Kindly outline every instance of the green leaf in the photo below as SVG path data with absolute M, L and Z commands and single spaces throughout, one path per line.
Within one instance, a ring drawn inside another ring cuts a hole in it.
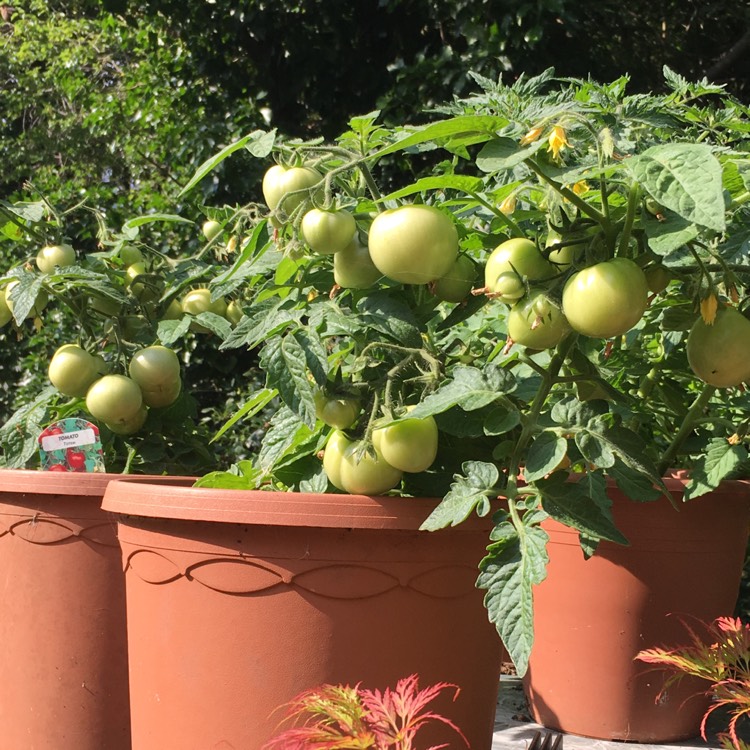
M 281 308 L 282 303 L 275 299 L 267 299 L 253 305 L 251 309 L 246 312 L 245 316 L 226 337 L 219 349 L 237 348 L 244 346 L 254 348 L 270 337 L 279 334 L 287 327 L 296 323 L 300 314 Z
M 573 398 L 556 403 L 553 407 L 551 413 L 552 418 L 556 423 L 566 427 L 571 426 L 585 426 L 598 417 L 601 413 L 607 409 L 606 405 L 604 406 L 598 406 L 593 402 L 583 402 Z
M 657 202 L 678 214 L 686 220 L 719 232 L 725 229 L 725 213 L 721 165 L 708 145 L 693 143 L 669 143 L 652 147 L 626 161 L 627 167 L 633 176 Z
M 581 430 L 575 433 L 575 442 L 585 461 L 598 467 L 604 468 L 613 466 L 615 461 L 615 457 L 613 449 L 608 440 L 603 437 L 606 433 L 606 427 L 602 426 L 602 432 L 594 432 L 587 430 Z
M 501 404 L 490 408 L 483 422 L 483 433 L 489 436 L 492 436 L 504 434 L 515 428 L 520 422 L 520 413 L 516 407 L 507 399 L 503 399 Z
M 497 486 L 499 478 L 499 472 L 494 464 L 469 460 L 462 465 L 463 475 L 455 475 L 451 488 L 445 497 L 422 524 L 420 529 L 431 531 L 458 525 L 464 521 L 475 511 L 482 517 L 490 511 L 489 498 L 496 497 L 498 493 Z
M 529 449 L 524 470 L 524 477 L 527 482 L 532 482 L 549 474 L 558 466 L 566 454 L 567 450 L 567 440 L 551 431 L 545 431 L 536 437 Z
M 13 303 L 13 317 L 18 325 L 22 324 L 34 307 L 43 283 L 43 276 L 25 272 L 18 278 L 18 282 L 10 291 L 9 298 Z
M 724 479 L 731 478 L 734 472 L 747 457 L 746 451 L 740 445 L 733 445 L 724 438 L 713 438 L 709 443 L 704 454 L 695 461 L 691 471 L 690 480 L 685 489 L 684 499 L 689 500 L 707 493 L 717 488 Z
M 157 336 L 161 344 L 165 346 L 171 346 L 172 344 L 185 336 L 189 330 L 192 319 L 190 316 L 185 316 L 177 320 L 164 320 L 159 322 L 157 328 Z
M 202 312 L 194 316 L 194 320 L 217 335 L 222 339 L 226 339 L 232 331 L 231 325 L 227 319 L 213 312 Z M 192 316 L 186 315 L 186 319 Z
M 516 667 L 517 672 L 521 677 L 525 674 L 534 639 L 533 608 L 533 587 L 544 581 L 548 559 L 546 548 L 549 535 L 539 526 L 530 522 L 539 516 L 530 512 L 525 514 L 521 529 L 516 529 L 508 521 L 494 529 L 493 537 L 496 541 L 488 547 L 488 554 L 481 562 L 477 586 L 486 591 L 484 601 L 490 619 L 495 625 Z
M 483 181 L 477 177 L 458 175 L 444 175 L 436 177 L 423 177 L 413 184 L 393 192 L 380 199 L 379 202 L 395 200 L 417 193 L 421 193 L 429 191 L 454 189 L 469 194 L 477 193 L 482 189 Z
M 511 169 L 532 156 L 545 144 L 544 140 L 537 141 L 526 147 L 522 147 L 512 139 L 503 137 L 492 140 L 483 147 L 476 158 L 476 165 L 482 171 L 490 173 Z
M 442 413 L 455 406 L 459 406 L 466 411 L 476 410 L 498 401 L 504 401 L 503 395 L 513 391 L 516 385 L 515 379 L 511 373 L 496 365 L 487 365 L 484 370 L 469 366 L 455 367 L 453 380 L 446 381 L 434 392 L 426 397 L 413 411 L 411 416 L 422 418 Z
M 415 146 L 432 141 L 437 141 L 460 135 L 464 136 L 483 135 L 490 138 L 500 129 L 507 125 L 507 119 L 499 117 L 486 115 L 461 115 L 456 117 L 427 125 L 410 132 L 406 131 L 401 139 L 390 145 L 375 152 L 372 157 L 377 158 Z
M 300 420 L 311 428 L 314 427 L 316 418 L 313 385 L 307 377 L 307 352 L 296 335 L 292 333 L 282 337 L 270 339 L 263 348 L 260 358 L 260 367 L 266 371 L 268 384 L 273 388 L 277 389 L 286 406 L 294 412 Z
M 264 408 L 278 395 L 278 391 L 275 389 L 264 388 L 255 394 L 252 398 L 248 399 L 216 433 L 212 438 L 210 442 L 214 442 L 219 439 L 240 420 L 252 417 L 258 413 Z
M 308 426 L 303 423 L 298 416 L 287 407 L 283 405 L 270 421 L 269 427 L 264 437 L 262 445 L 258 455 L 258 464 L 263 471 L 267 472 L 281 461 L 282 457 L 296 446 L 310 437 L 311 432 Z
M 256 156 L 267 156 L 273 146 L 276 131 L 267 132 L 258 130 L 245 136 L 223 148 L 219 153 L 213 156 L 201 164 L 187 184 L 177 196 L 182 197 L 212 171 L 229 156 L 240 149 L 245 148 Z M 260 152 L 255 153 L 254 148 Z
M 666 211 L 662 220 L 649 216 L 643 223 L 649 246 L 656 254 L 665 257 L 697 238 L 700 233 L 697 225 L 670 211 Z
M 186 223 L 193 224 L 193 221 L 177 215 L 169 214 L 156 213 L 145 215 L 128 220 L 123 226 L 123 232 L 128 233 L 132 230 L 145 224 L 158 222 L 177 223 Z
M 408 346 L 418 348 L 422 343 L 421 335 L 417 321 L 409 306 L 402 300 L 386 291 L 373 293 L 362 299 L 357 306 L 364 324 L 391 338 L 394 342 Z
M 535 482 L 535 486 L 541 495 L 542 507 L 551 517 L 567 526 L 583 532 L 589 537 L 607 540 L 626 545 L 629 541 L 616 527 L 609 508 L 596 501 L 588 494 L 585 484 L 568 480 L 564 474 L 560 473 Z
M 615 461 L 615 464 L 607 469 L 607 474 L 614 479 L 619 489 L 631 499 L 640 502 L 647 502 L 654 501 L 663 494 L 655 488 L 651 480 L 638 471 L 634 471 L 619 461 Z

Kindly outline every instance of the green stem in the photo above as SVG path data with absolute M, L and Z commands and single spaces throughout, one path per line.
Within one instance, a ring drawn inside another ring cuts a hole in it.
M 486 208 L 505 224 L 510 229 L 512 236 L 524 238 L 525 234 L 521 228 L 508 216 L 501 211 L 496 207 L 476 193 L 467 191 L 467 194 L 481 205 Z
M 608 222 L 607 217 L 581 198 L 572 190 L 563 186 L 545 174 L 539 165 L 532 159 L 526 159 L 525 162 L 540 178 L 573 204 L 583 213 L 596 221 L 603 226 L 607 226 Z
M 672 461 L 679 451 L 687 438 L 693 430 L 699 416 L 705 408 L 716 390 L 715 386 L 706 384 L 703 390 L 696 399 L 688 411 L 677 433 L 663 455 L 658 468 L 659 473 L 662 477 L 670 467 Z
M 637 184 L 633 183 L 628 198 L 627 212 L 617 252 L 617 256 L 626 258 L 632 230 L 634 224 L 636 211 L 640 197 L 640 190 Z
M 17 226 L 25 233 L 29 234 L 35 239 L 43 244 L 46 242 L 44 237 L 35 230 L 23 223 L 15 214 L 4 207 L 0 206 L 0 214 L 4 215 L 9 221 Z

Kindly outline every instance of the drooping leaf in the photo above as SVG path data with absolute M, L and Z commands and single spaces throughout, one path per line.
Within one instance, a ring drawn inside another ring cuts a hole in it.
M 439 190 L 456 190 L 470 194 L 481 191 L 483 183 L 481 178 L 463 175 L 441 175 L 441 176 L 421 178 L 414 183 L 391 193 L 381 198 L 380 202 L 395 200 L 414 194 Z
M 521 677 L 525 674 L 534 639 L 533 606 L 533 587 L 544 581 L 548 559 L 546 548 L 548 535 L 539 525 L 530 522 L 539 516 L 528 511 L 519 530 L 507 521 L 493 531 L 493 542 L 488 548 L 488 553 L 481 563 L 477 585 L 486 591 L 484 601 L 490 619 L 495 625 Z
M 476 159 L 476 165 L 482 171 L 490 173 L 511 169 L 532 156 L 545 144 L 545 140 L 539 140 L 527 146 L 523 147 L 512 139 L 503 137 L 494 139 L 486 144 L 481 150 Z
M 421 335 L 417 321 L 408 305 L 402 300 L 386 291 L 371 294 L 364 298 L 357 306 L 362 322 L 390 338 L 395 342 L 408 346 L 417 347 L 421 345 Z
M 529 449 L 524 470 L 524 478 L 530 483 L 554 471 L 566 454 L 567 448 L 567 440 L 552 431 L 544 431 L 535 438 Z
M 684 499 L 689 500 L 707 493 L 717 488 L 724 479 L 729 478 L 747 456 L 746 452 L 741 446 L 732 444 L 724 438 L 714 438 L 709 442 L 705 453 L 696 460 L 691 471 L 690 480 L 685 489 Z

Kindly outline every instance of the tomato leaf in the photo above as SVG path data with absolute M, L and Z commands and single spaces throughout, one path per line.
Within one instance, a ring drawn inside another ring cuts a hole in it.
M 265 472 L 278 465 L 284 455 L 289 451 L 309 438 L 311 434 L 310 428 L 302 422 L 298 416 L 286 406 L 282 406 L 271 419 L 258 456 L 258 464 Z
M 194 316 L 195 321 L 217 335 L 222 339 L 227 338 L 231 332 L 231 325 L 227 319 L 213 312 L 204 311 Z M 191 316 L 184 316 L 188 318 Z
M 640 502 L 647 502 L 655 500 L 663 494 L 655 488 L 651 480 L 639 472 L 634 471 L 626 466 L 617 459 L 614 465 L 607 469 L 607 474 L 614 479 L 619 489 L 623 492 L 631 499 Z
M 239 421 L 243 419 L 252 417 L 263 409 L 274 398 L 278 395 L 278 391 L 275 389 L 264 388 L 258 392 L 251 398 L 246 401 L 221 427 L 212 438 L 210 442 L 214 442 L 220 438 L 232 427 Z
M 476 510 L 478 515 L 486 516 L 490 509 L 490 498 L 498 496 L 498 488 L 499 472 L 494 464 L 476 461 L 467 461 L 461 466 L 466 476 L 456 475 L 449 491 L 441 502 L 421 525 L 420 530 L 434 531 L 451 526 L 456 526 L 463 522 Z
M 724 438 L 715 438 L 710 441 L 705 453 L 697 458 L 692 468 L 690 480 L 685 489 L 684 497 L 686 501 L 705 494 L 717 488 L 723 479 L 729 478 L 747 456 L 746 452 L 740 445 L 733 445 Z
M 441 175 L 441 176 L 421 178 L 417 182 L 393 192 L 378 200 L 382 202 L 399 199 L 406 196 L 433 190 L 445 190 L 452 189 L 461 191 L 469 194 L 478 192 L 483 187 L 483 181 L 477 177 L 459 175 Z
M 700 232 L 697 225 L 670 211 L 665 211 L 661 220 L 649 215 L 643 222 L 649 246 L 655 253 L 663 257 L 668 256 L 672 253 L 698 237 Z
M 220 349 L 238 348 L 244 346 L 254 348 L 271 336 L 278 334 L 298 320 L 299 314 L 282 308 L 283 302 L 273 299 L 267 299 L 256 303 L 246 312 L 245 316 L 230 333 L 226 335 Z
M 721 165 L 709 146 L 696 143 L 669 143 L 652 147 L 627 161 L 627 166 L 632 175 L 658 203 L 673 211 L 686 220 L 719 232 L 725 231 L 725 212 Z
M 21 325 L 34 306 L 43 283 L 43 276 L 25 272 L 18 278 L 18 282 L 10 291 L 9 298 L 13 303 L 13 316 L 17 324 Z
M 590 496 L 586 483 L 569 481 L 563 472 L 553 474 L 547 478 L 536 481 L 534 485 L 541 495 L 541 504 L 546 513 L 559 522 L 585 533 L 590 538 L 607 540 L 627 545 L 629 541 L 615 526 L 611 513 L 611 503 L 608 499 L 602 500 L 603 492 L 603 478 L 600 486 L 593 485 L 594 497 Z
M 517 426 L 520 422 L 520 413 L 516 407 L 507 399 L 502 399 L 501 403 L 489 409 L 488 413 L 483 423 L 483 430 L 485 435 L 500 435 L 508 432 Z
M 362 323 L 376 330 L 390 338 L 397 343 L 413 347 L 420 347 L 422 342 L 420 330 L 415 316 L 407 304 L 402 300 L 386 291 L 373 293 L 362 299 L 358 305 Z
M 445 382 L 434 392 L 430 394 L 414 409 L 411 416 L 422 418 L 438 414 L 458 405 L 466 411 L 476 410 L 503 399 L 503 395 L 512 392 L 516 385 L 515 378 L 505 369 L 489 364 L 484 370 L 469 366 L 457 367 L 454 371 L 454 378 Z
M 533 612 L 533 587 L 545 580 L 548 558 L 546 550 L 548 535 L 538 524 L 543 515 L 532 510 L 524 514 L 523 523 L 517 529 L 508 521 L 495 527 L 492 534 L 493 542 L 488 548 L 488 554 L 481 562 L 477 586 L 486 591 L 484 601 L 490 619 L 495 625 L 516 667 L 519 677 L 525 674 L 534 639 Z
M 183 337 L 188 332 L 192 318 L 189 316 L 185 316 L 177 320 L 164 320 L 159 322 L 157 328 L 157 336 L 161 344 L 165 346 L 169 346 Z
M 539 140 L 526 147 L 520 147 L 518 143 L 512 139 L 503 137 L 494 139 L 483 146 L 476 159 L 476 164 L 479 169 L 488 173 L 511 169 L 536 153 L 547 141 Z
M 154 214 L 149 214 L 134 218 L 129 220 L 124 224 L 122 229 L 124 233 L 129 234 L 129 231 L 148 223 L 162 222 L 171 223 L 195 223 L 191 220 L 177 215 L 156 213 Z
M 566 454 L 567 450 L 567 440 L 551 431 L 545 431 L 536 437 L 531 445 L 528 453 L 524 470 L 525 481 L 532 482 L 549 474 L 558 466 Z

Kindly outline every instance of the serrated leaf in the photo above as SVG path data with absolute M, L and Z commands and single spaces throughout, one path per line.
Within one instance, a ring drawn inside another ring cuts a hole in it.
M 261 131 L 255 131 L 250 134 L 248 142 L 243 146 L 249 153 L 257 158 L 264 158 L 272 152 L 275 143 L 276 129 L 267 132 Z
M 251 309 L 246 312 L 245 316 L 227 336 L 221 345 L 220 349 L 238 348 L 244 346 L 254 348 L 273 335 L 277 335 L 291 325 L 295 324 L 299 317 L 298 313 L 281 308 L 278 299 L 267 299 L 253 305 Z
M 18 279 L 18 283 L 13 286 L 8 296 L 13 305 L 13 316 L 16 323 L 20 325 L 24 322 L 34 307 L 43 283 L 43 276 L 31 273 L 23 273 Z
M 721 165 L 708 145 L 694 143 L 669 143 L 649 148 L 641 154 L 630 158 L 625 164 L 634 177 L 657 202 L 689 221 L 721 233 L 725 228 L 725 213 Z
M 307 353 L 295 334 L 289 334 L 282 337 L 270 339 L 261 351 L 260 366 L 266 372 L 268 386 L 276 389 L 287 407 L 295 413 L 300 420 L 311 428 L 314 427 L 316 418 L 315 413 L 314 388 L 307 375 Z
M 252 142 L 258 142 L 264 144 L 262 156 L 266 156 L 271 150 L 265 150 L 269 144 L 265 139 L 269 136 L 275 137 L 275 129 L 268 133 L 264 131 L 255 131 L 245 136 L 223 148 L 219 153 L 213 156 L 200 165 L 185 187 L 179 192 L 178 197 L 182 196 L 190 190 L 196 185 L 230 155 L 240 149 L 245 147 Z M 273 140 L 269 146 L 273 147 Z
M 541 478 L 555 470 L 566 454 L 567 448 L 567 440 L 551 431 L 544 431 L 535 438 L 529 449 L 524 470 L 524 477 L 526 481 L 531 482 Z
M 259 412 L 269 404 L 278 393 L 276 389 L 263 388 L 244 403 L 222 426 L 211 439 L 212 443 L 219 439 L 240 420 L 250 418 Z
M 470 194 L 476 193 L 482 189 L 483 182 L 480 178 L 462 175 L 441 175 L 443 176 L 421 178 L 417 182 L 393 192 L 380 199 L 379 202 L 395 200 L 411 195 L 430 191 L 451 189 Z
M 616 460 L 615 464 L 607 469 L 607 474 L 614 479 L 619 489 L 631 499 L 640 502 L 647 502 L 654 501 L 663 494 L 653 486 L 652 481 L 641 473 L 633 470 Z
M 186 335 L 190 327 L 191 321 L 190 316 L 185 316 L 177 320 L 164 320 L 159 322 L 157 328 L 157 336 L 161 344 L 165 346 L 170 346 L 177 341 Z
M 295 445 L 309 437 L 310 429 L 300 420 L 298 416 L 287 407 L 283 405 L 276 414 L 270 419 L 269 427 L 264 436 L 258 456 L 258 465 L 265 472 L 270 471 L 286 452 Z
M 552 408 L 551 415 L 552 419 L 558 424 L 565 426 L 585 426 L 608 409 L 605 405 L 596 406 L 595 402 L 584 402 L 571 398 L 557 403 Z
M 615 461 L 615 456 L 609 441 L 603 439 L 601 434 L 585 430 L 581 430 L 575 433 L 575 442 L 582 456 L 587 463 L 592 464 L 597 467 L 605 468 L 613 466 Z M 607 434 L 604 430 L 602 434 Z
M 496 528 L 497 541 L 488 547 L 488 554 L 481 562 L 477 586 L 485 590 L 484 603 L 488 613 L 513 661 L 520 677 L 525 674 L 534 639 L 533 606 L 533 587 L 544 581 L 548 559 L 546 548 L 548 535 L 541 527 L 522 525 L 520 532 L 506 522 L 504 532 Z
M 410 308 L 405 302 L 386 291 L 373 293 L 362 299 L 357 306 L 362 323 L 376 330 L 390 338 L 395 342 L 407 346 L 418 348 L 422 343 L 421 335 L 417 320 Z
M 499 479 L 497 467 L 493 464 L 483 462 L 469 461 L 462 465 L 465 476 L 456 475 L 449 491 L 441 502 L 420 526 L 421 530 L 433 531 L 451 526 L 456 526 L 463 522 L 476 510 L 480 516 L 486 515 L 490 508 L 488 499 L 497 495 L 496 487 Z
M 551 517 L 569 527 L 583 532 L 591 538 L 604 539 L 621 544 L 628 545 L 628 540 L 616 527 L 609 508 L 588 495 L 585 484 L 567 480 L 565 476 L 557 476 L 553 474 L 549 478 L 536 481 L 534 486 L 540 493 L 542 507 Z
M 520 412 L 508 400 L 504 400 L 500 405 L 489 408 L 483 423 L 483 433 L 489 436 L 494 436 L 504 434 L 515 428 L 520 422 Z
M 655 253 L 665 258 L 688 243 L 696 239 L 701 233 L 695 224 L 672 212 L 665 212 L 662 221 L 653 216 L 645 219 L 643 223 L 649 246 Z
M 156 213 L 145 215 L 128 220 L 123 226 L 123 232 L 128 232 L 133 229 L 149 223 L 163 222 L 170 223 L 186 223 L 193 224 L 194 222 L 178 215 Z
M 733 445 L 724 438 L 713 438 L 709 443 L 704 454 L 695 461 L 691 471 L 690 480 L 685 489 L 684 499 L 689 500 L 707 493 L 717 488 L 723 480 L 729 478 L 747 456 L 746 452 L 740 445 Z
M 494 139 L 486 144 L 479 153 L 476 159 L 476 166 L 484 172 L 491 173 L 511 169 L 532 156 L 545 144 L 544 140 L 537 141 L 526 147 L 522 147 L 512 139 L 503 137 Z
M 46 211 L 46 206 L 43 201 L 29 202 L 16 202 L 12 204 L 5 201 L 0 201 L 1 206 L 14 214 L 32 223 L 37 223 L 43 219 Z
M 486 115 L 461 115 L 456 117 L 427 125 L 417 129 L 412 132 L 404 131 L 404 137 L 392 144 L 375 152 L 372 156 L 377 158 L 415 146 L 432 141 L 437 141 L 458 136 L 485 135 L 489 138 L 499 130 L 507 125 L 507 119 L 499 117 Z
M 222 339 L 226 339 L 231 334 L 232 330 L 231 325 L 227 319 L 215 313 L 205 311 L 194 316 L 195 321 L 217 335 Z M 185 316 L 187 319 L 191 316 Z

